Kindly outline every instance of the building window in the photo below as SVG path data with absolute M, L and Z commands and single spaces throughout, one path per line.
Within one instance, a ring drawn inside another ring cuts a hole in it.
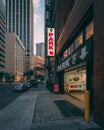
M 70 52 L 71 54 L 74 50 L 74 47 L 73 42 L 70 47 Z
M 94 33 L 94 22 L 92 20 L 85 29 L 85 40 L 88 40 Z
M 49 13 L 50 12 L 46 11 L 46 19 L 49 19 Z
M 71 54 L 70 47 L 68 49 L 68 55 L 70 55 Z
M 75 40 L 74 45 L 75 45 L 75 49 L 77 49 L 83 42 L 83 33 L 81 32 Z
M 65 50 L 63 53 L 63 57 L 66 58 L 68 55 L 68 50 Z

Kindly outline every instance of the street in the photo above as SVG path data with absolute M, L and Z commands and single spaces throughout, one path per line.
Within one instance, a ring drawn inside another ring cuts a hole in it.
M 68 95 L 67 97 L 63 94 L 56 94 L 49 91 L 44 87 L 46 86 L 41 86 L 41 85 L 36 88 L 32 88 L 25 92 L 21 93 L 14 93 L 13 94 L 11 85 L 7 87 L 5 86 L 3 89 L 1 86 L 0 90 L 2 90 L 1 93 L 4 92 L 6 97 L 8 97 L 8 102 L 5 99 L 5 104 L 7 103 L 9 104 L 4 107 L 3 106 L 1 110 L 0 108 L 0 130 L 70 130 L 102 130 L 99 125 L 98 125 L 94 122 L 92 116 L 90 122 L 85 122 L 84 118 L 84 114 L 82 110 L 77 107 L 70 102 L 71 99 Z M 4 100 L 3 98 L 1 97 L 2 100 Z M 2 94 L 1 94 L 2 96 L 4 95 Z M 5 93 L 4 91 L 5 89 Z
M 13 90 L 14 84 L 9 83 L 11 84 L 6 84 L 0 85 L 0 109 L 1 109 L 17 98 L 19 96 L 24 93 L 17 93 L 13 92 Z

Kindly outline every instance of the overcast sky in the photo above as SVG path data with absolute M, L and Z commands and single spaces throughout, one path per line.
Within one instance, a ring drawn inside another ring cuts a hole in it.
M 2 0 L 4 4 L 5 6 L 5 0 Z
M 45 0 L 34 0 L 34 44 L 37 43 L 44 42 L 44 4 Z

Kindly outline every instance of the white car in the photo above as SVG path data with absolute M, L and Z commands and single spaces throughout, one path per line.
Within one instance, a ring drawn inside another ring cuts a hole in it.
M 17 92 L 26 91 L 28 89 L 27 85 L 24 83 L 19 83 L 15 85 L 13 91 L 19 91 Z

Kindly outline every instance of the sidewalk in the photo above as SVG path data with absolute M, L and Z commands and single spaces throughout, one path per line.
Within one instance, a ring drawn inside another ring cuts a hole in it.
M 60 110 L 56 105 L 54 101 L 65 100 L 66 100 L 70 101 L 71 100 L 67 98 L 69 97 L 62 94 L 56 94 L 52 93 L 47 90 L 42 90 L 44 91 L 39 91 L 38 94 L 37 104 L 35 110 L 33 122 L 32 126 L 32 130 L 102 130 L 104 129 L 100 129 L 100 126 L 93 122 L 93 118 L 90 119 L 92 120 L 88 123 L 84 121 L 84 116 L 73 116 L 73 115 L 70 117 L 65 117 Z
M 33 117 L 34 110 L 36 102 L 37 96 L 35 92 L 30 92 L 26 93 L 22 95 L 12 102 L 7 106 L 0 110 L 0 130 L 31 130 L 31 126 Z
M 43 86 L 39 88 L 34 88 L 31 90 L 22 95 L 12 102 L 7 106 L 0 110 L 0 130 L 102 130 L 104 129 L 100 129 L 100 126 L 93 122 L 93 118 L 90 119 L 92 120 L 88 123 L 84 121 L 84 117 L 81 115 L 77 116 L 73 114 L 75 113 L 68 111 L 69 112 L 65 111 L 70 115 L 69 117 L 65 117 L 62 112 L 56 104 L 55 101 L 72 101 L 72 96 L 70 99 L 68 96 L 61 94 L 55 94 L 50 92 L 45 88 Z M 61 108 L 64 108 L 64 105 L 62 105 L 63 107 Z M 75 100 L 74 98 L 73 101 Z

